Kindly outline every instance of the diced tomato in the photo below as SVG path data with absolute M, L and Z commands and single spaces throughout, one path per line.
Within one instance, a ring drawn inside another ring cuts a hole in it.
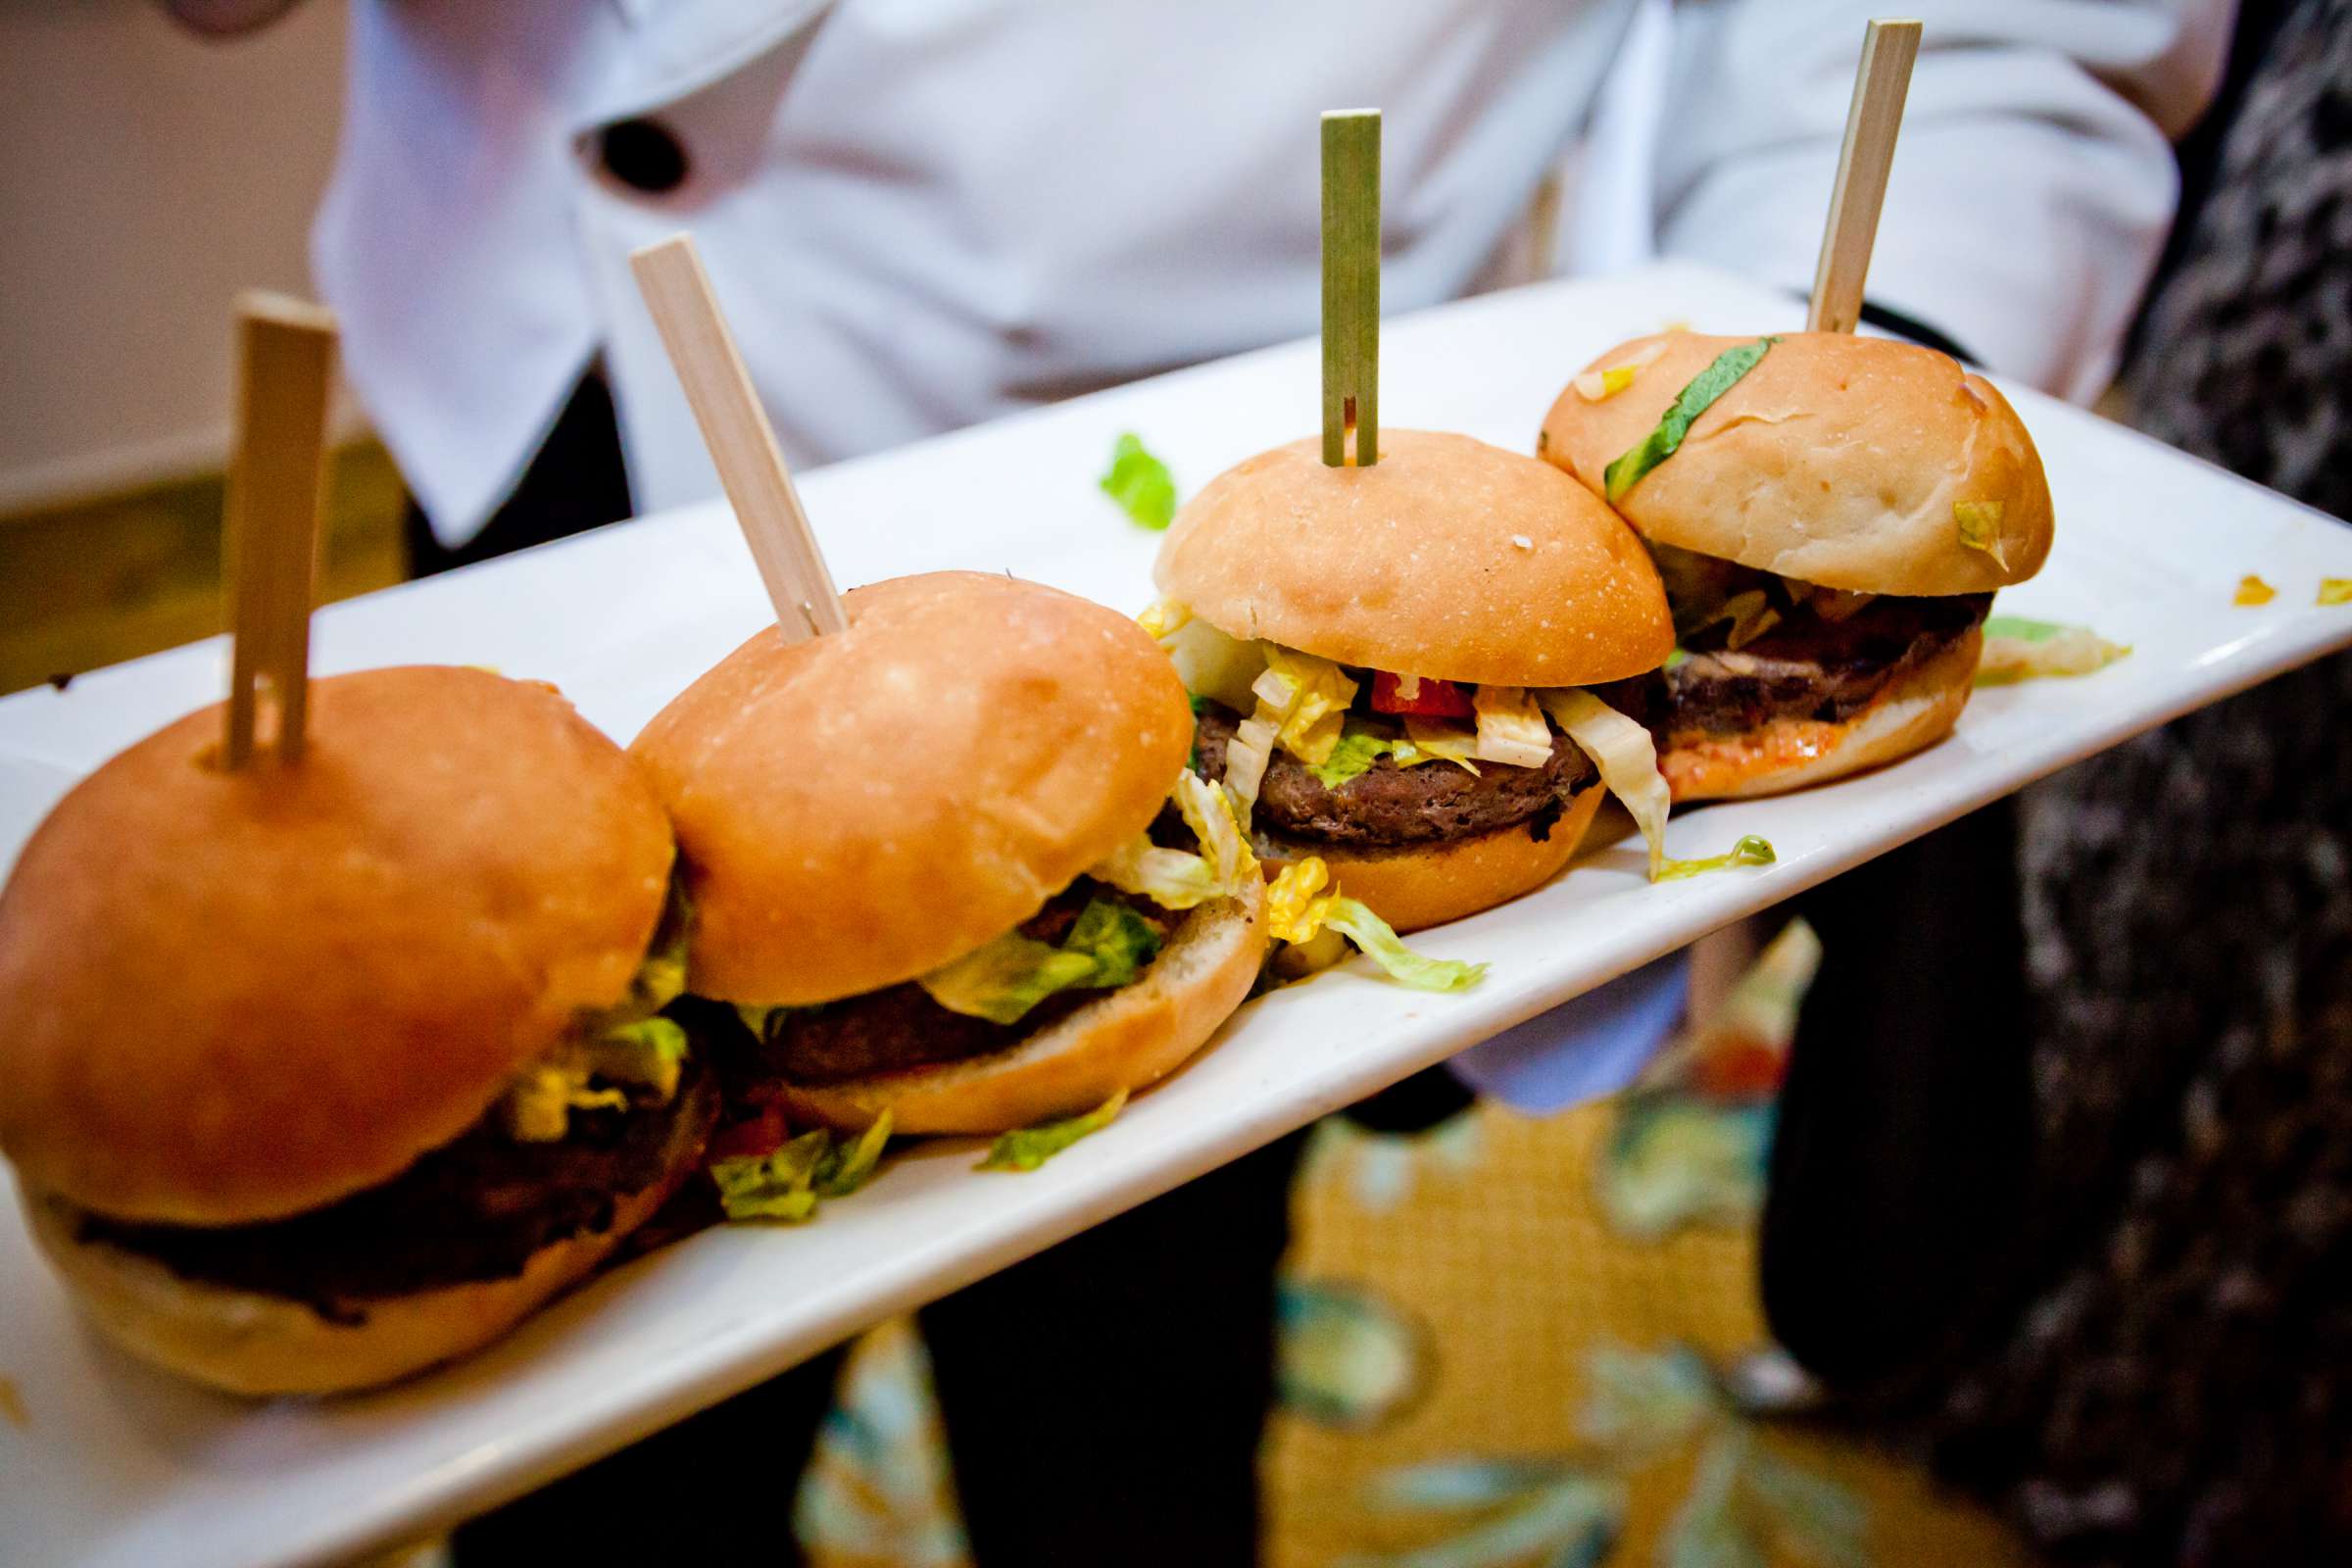
M 706 1156 L 706 1163 L 725 1158 L 748 1156 L 764 1156 L 783 1145 L 790 1133 L 780 1106 L 768 1105 L 756 1118 L 719 1131 L 710 1140 Z
M 1469 719 L 1475 715 L 1469 689 L 1456 682 L 1423 677 L 1413 698 L 1406 700 L 1398 695 L 1399 676 L 1392 672 L 1375 670 L 1370 705 L 1377 711 L 1401 715 Z

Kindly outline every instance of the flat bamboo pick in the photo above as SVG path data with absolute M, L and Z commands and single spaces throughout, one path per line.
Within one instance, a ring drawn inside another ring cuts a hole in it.
M 1850 332 L 1858 326 L 1868 270 L 1910 79 L 1923 29 L 1919 21 L 1879 20 L 1868 23 L 1818 264 L 1807 326 L 1810 331 Z
M 691 236 L 681 234 L 634 252 L 630 263 L 761 575 L 782 633 L 789 642 L 848 629 L 838 595 L 766 416 L 725 321 Z
M 224 548 L 233 660 L 221 760 L 230 770 L 247 765 L 257 750 L 257 720 L 265 694 L 275 707 L 274 752 L 281 764 L 299 760 L 305 740 L 309 637 L 319 516 L 323 500 L 325 424 L 337 333 L 334 316 L 321 307 L 273 293 L 248 292 L 237 300 L 238 359 L 237 434 L 226 485 Z
M 1322 231 L 1323 462 L 1328 466 L 1373 466 L 1378 460 L 1378 379 L 1381 240 L 1381 114 L 1375 109 L 1325 112 L 1321 120 Z

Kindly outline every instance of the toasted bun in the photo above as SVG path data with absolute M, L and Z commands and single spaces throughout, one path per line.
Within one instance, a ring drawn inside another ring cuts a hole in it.
M 1542 464 L 1461 435 L 1385 429 L 1378 464 L 1368 468 L 1325 466 L 1318 439 L 1301 440 L 1249 459 L 1213 480 L 1179 513 L 1158 557 L 1153 577 L 1161 590 L 1233 637 L 1269 640 L 1348 664 L 1452 680 L 1525 686 L 1576 685 L 1627 677 L 1657 667 L 1672 650 L 1673 630 L 1662 588 L 1646 555 L 1614 514 Z
M 1965 638 L 1904 677 L 1889 684 L 1870 705 L 1844 722 L 1778 718 L 1757 730 L 1731 737 L 1699 734 L 1668 738 L 1658 762 L 1675 802 L 1765 796 L 1818 784 L 1905 757 L 1934 744 L 1951 732 L 1971 695 L 1982 645 L 1982 632 L 1973 627 Z
M 991 1134 L 1095 1108 L 1120 1089 L 1139 1089 L 1165 1076 L 1198 1051 L 1251 991 L 1267 948 L 1263 887 L 1251 887 L 1247 898 L 1214 901 L 1190 912 L 1142 978 L 1074 1011 L 1006 1051 L 972 1059 L 818 1087 L 787 1086 L 783 1098 L 788 1116 L 844 1128 L 863 1128 L 888 1107 L 897 1131 L 913 1134 Z
M 673 848 L 659 805 L 621 754 L 551 688 L 465 668 L 415 666 L 319 679 L 311 686 L 308 753 L 291 768 L 267 756 L 234 774 L 215 765 L 220 710 L 196 712 L 126 750 L 71 792 L 30 840 L 0 899 L 0 1140 L 27 1185 L 118 1218 L 230 1224 L 293 1214 L 382 1181 L 475 1121 L 521 1067 L 553 1047 L 580 1009 L 617 1004 L 641 962 L 663 906 Z
M 2052 512 L 2043 466 L 2030 434 L 1997 389 L 1945 355 L 1913 345 L 1844 334 L 1795 333 L 1787 335 L 1693 422 L 1679 449 L 1619 498 L 1616 509 L 1648 539 L 1833 588 L 1908 597 L 1983 593 L 2025 580 L 2037 572 L 2051 545 Z M 1625 364 L 1661 342 L 1665 351 L 1617 395 L 1591 402 L 1570 385 L 1545 419 L 1540 451 L 1600 497 L 1607 466 L 1642 441 L 1688 383 L 1726 350 L 1754 339 L 1673 333 L 1628 341 L 1596 358 L 1593 368 Z M 1999 502 L 1999 555 L 1962 545 L 1953 509 L 1958 502 Z
M 329 1321 L 303 1301 L 183 1279 L 150 1257 L 109 1244 L 78 1239 L 74 1207 L 52 1196 L 23 1193 L 30 1233 L 70 1287 L 76 1304 L 111 1341 L 145 1360 L 228 1393 L 253 1396 L 331 1394 L 382 1385 L 480 1348 L 597 1267 L 631 1231 L 651 1217 L 695 1169 L 715 1111 L 715 1090 L 708 1077 L 697 1077 L 692 1107 L 681 1107 L 662 1178 L 617 1203 L 611 1226 L 551 1244 L 531 1255 L 515 1277 L 445 1287 L 360 1303 L 361 1322 Z
M 694 991 L 721 1001 L 762 1005 L 818 1004 L 907 980 L 1004 934 L 1116 847 L 1149 828 L 1187 759 L 1194 724 L 1185 691 L 1165 654 L 1128 617 L 1061 591 L 991 574 L 943 572 L 888 580 L 847 594 L 848 631 L 788 645 L 769 628 L 755 635 L 659 713 L 631 748 L 673 815 L 696 915 L 689 968 Z
M 1543 885 L 1568 864 L 1606 792 L 1596 785 L 1581 792 L 1569 803 L 1545 839 L 1539 841 L 1522 826 L 1507 827 L 1472 838 L 1421 848 L 1359 855 L 1261 835 L 1268 871 L 1312 854 L 1324 861 L 1337 888 L 1364 903 L 1400 934 L 1440 924 L 1503 904 Z

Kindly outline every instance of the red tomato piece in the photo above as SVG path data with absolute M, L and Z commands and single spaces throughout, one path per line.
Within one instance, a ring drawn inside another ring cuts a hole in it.
M 706 1163 L 732 1157 L 760 1157 L 772 1152 L 786 1142 L 789 1132 L 780 1106 L 768 1105 L 762 1109 L 759 1117 L 722 1130 L 712 1136 L 708 1146 Z
M 1475 714 L 1469 690 L 1457 682 L 1423 677 L 1413 698 L 1408 701 L 1398 695 L 1399 678 L 1396 673 L 1375 670 L 1370 704 L 1374 710 L 1393 714 L 1429 717 L 1471 719 Z

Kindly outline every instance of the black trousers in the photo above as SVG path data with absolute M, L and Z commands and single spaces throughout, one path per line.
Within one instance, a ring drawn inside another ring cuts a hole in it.
M 1822 938 L 1823 961 L 1800 1020 L 1782 1098 L 1760 1241 L 1761 1289 L 1768 1320 L 1779 1343 L 1836 1393 L 1887 1397 L 1932 1377 L 2013 1306 L 2034 1268 L 2027 1204 L 2034 1157 L 2030 1043 L 2014 809 L 2004 801 L 1845 874 L 1794 902 Z

